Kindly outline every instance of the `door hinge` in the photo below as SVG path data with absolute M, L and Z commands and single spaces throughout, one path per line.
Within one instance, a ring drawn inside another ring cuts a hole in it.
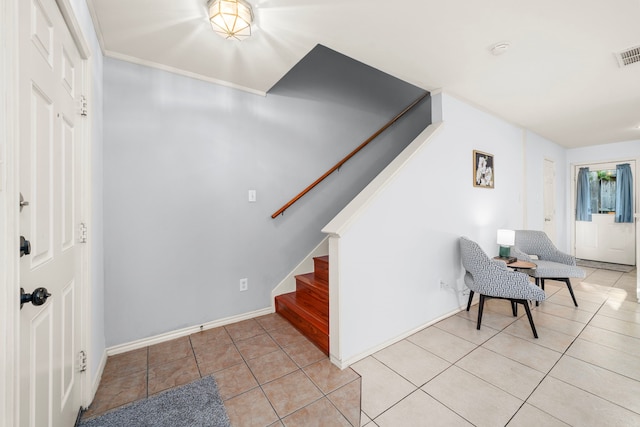
M 87 98 L 83 95 L 81 95 L 80 100 L 80 112 L 81 116 L 86 117 L 88 114 L 88 105 Z
M 79 237 L 78 239 L 79 243 L 86 243 L 87 241 L 87 233 L 88 235 L 87 226 L 85 223 L 80 223 L 79 230 Z
M 81 350 L 78 354 L 78 371 L 81 372 L 85 372 L 87 368 L 87 355 L 85 351 Z

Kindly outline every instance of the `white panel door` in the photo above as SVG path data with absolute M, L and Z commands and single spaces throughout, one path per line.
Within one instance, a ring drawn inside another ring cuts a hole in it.
M 552 160 L 544 159 L 543 181 L 543 195 L 544 223 L 543 230 L 552 241 L 556 244 L 555 203 L 555 164 Z
M 576 257 L 582 259 L 630 265 L 635 265 L 635 223 L 614 223 L 614 215 L 610 214 L 592 214 L 592 222 L 580 221 L 576 221 Z
M 81 403 L 81 385 L 78 358 L 80 335 L 81 252 L 78 241 L 78 230 L 81 212 L 81 189 L 82 129 L 79 100 L 84 66 L 73 40 L 54 0 L 22 0 L 20 4 L 20 76 L 19 85 L 20 177 L 19 188 L 27 203 L 20 212 L 20 232 L 31 244 L 31 253 L 20 258 L 20 284 L 27 294 L 42 286 L 52 295 L 41 306 L 26 302 L 20 311 L 20 427 L 68 427 L 74 425 Z
M 640 214 L 635 213 L 637 214 L 634 215 L 636 226 L 636 266 L 640 265 L 640 228 L 637 224 L 640 219 Z M 637 294 L 637 299 L 640 300 L 640 275 L 637 275 L 637 290 L 636 288 Z
M 592 213 L 592 221 L 575 221 L 574 215 L 575 231 L 575 256 L 581 259 L 630 265 L 635 265 L 636 259 L 636 223 L 615 223 L 615 214 L 599 213 Z M 621 161 L 614 163 L 604 163 L 589 165 L 591 171 L 616 169 L 616 163 L 629 163 L 634 177 L 635 177 L 635 161 Z M 574 169 L 574 186 L 577 185 L 577 177 L 579 166 Z

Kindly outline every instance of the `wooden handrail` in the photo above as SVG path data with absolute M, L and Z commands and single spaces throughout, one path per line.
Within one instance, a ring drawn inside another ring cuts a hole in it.
M 356 148 L 320 177 L 270 216 L 274 219 L 281 214 L 292 205 L 326 178 L 341 167 L 345 163 L 356 154 L 365 147 L 383 132 L 398 120 L 426 97 L 429 95 L 429 92 L 425 92 L 387 123 Z

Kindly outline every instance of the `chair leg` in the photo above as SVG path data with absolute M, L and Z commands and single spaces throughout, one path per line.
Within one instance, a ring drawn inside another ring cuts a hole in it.
M 470 292 L 467 306 L 466 311 L 469 311 L 470 309 L 470 308 L 474 294 L 474 291 L 470 290 Z
M 544 292 L 545 289 L 545 280 L 544 278 L 540 278 L 540 282 L 541 288 Z
M 530 309 L 528 303 L 528 301 L 524 300 L 520 300 L 520 301 L 524 306 L 530 325 L 534 336 L 537 340 L 538 336 L 538 335 L 533 321 Z
M 571 296 L 575 306 L 578 307 L 578 306 L 569 278 L 560 279 L 566 283 Z
M 514 317 L 517 317 L 517 304 L 516 302 L 512 300 L 511 302 L 512 308 L 512 312 Z
M 480 294 L 478 311 L 477 328 L 477 330 L 480 330 L 481 323 L 483 311 L 483 308 L 485 300 L 485 296 L 482 294 Z

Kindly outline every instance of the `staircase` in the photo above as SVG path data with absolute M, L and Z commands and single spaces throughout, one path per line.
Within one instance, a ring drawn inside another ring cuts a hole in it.
M 328 256 L 314 257 L 314 272 L 296 276 L 296 291 L 275 297 L 276 312 L 285 318 L 297 329 L 325 353 L 329 355 L 329 303 L 328 280 Z

